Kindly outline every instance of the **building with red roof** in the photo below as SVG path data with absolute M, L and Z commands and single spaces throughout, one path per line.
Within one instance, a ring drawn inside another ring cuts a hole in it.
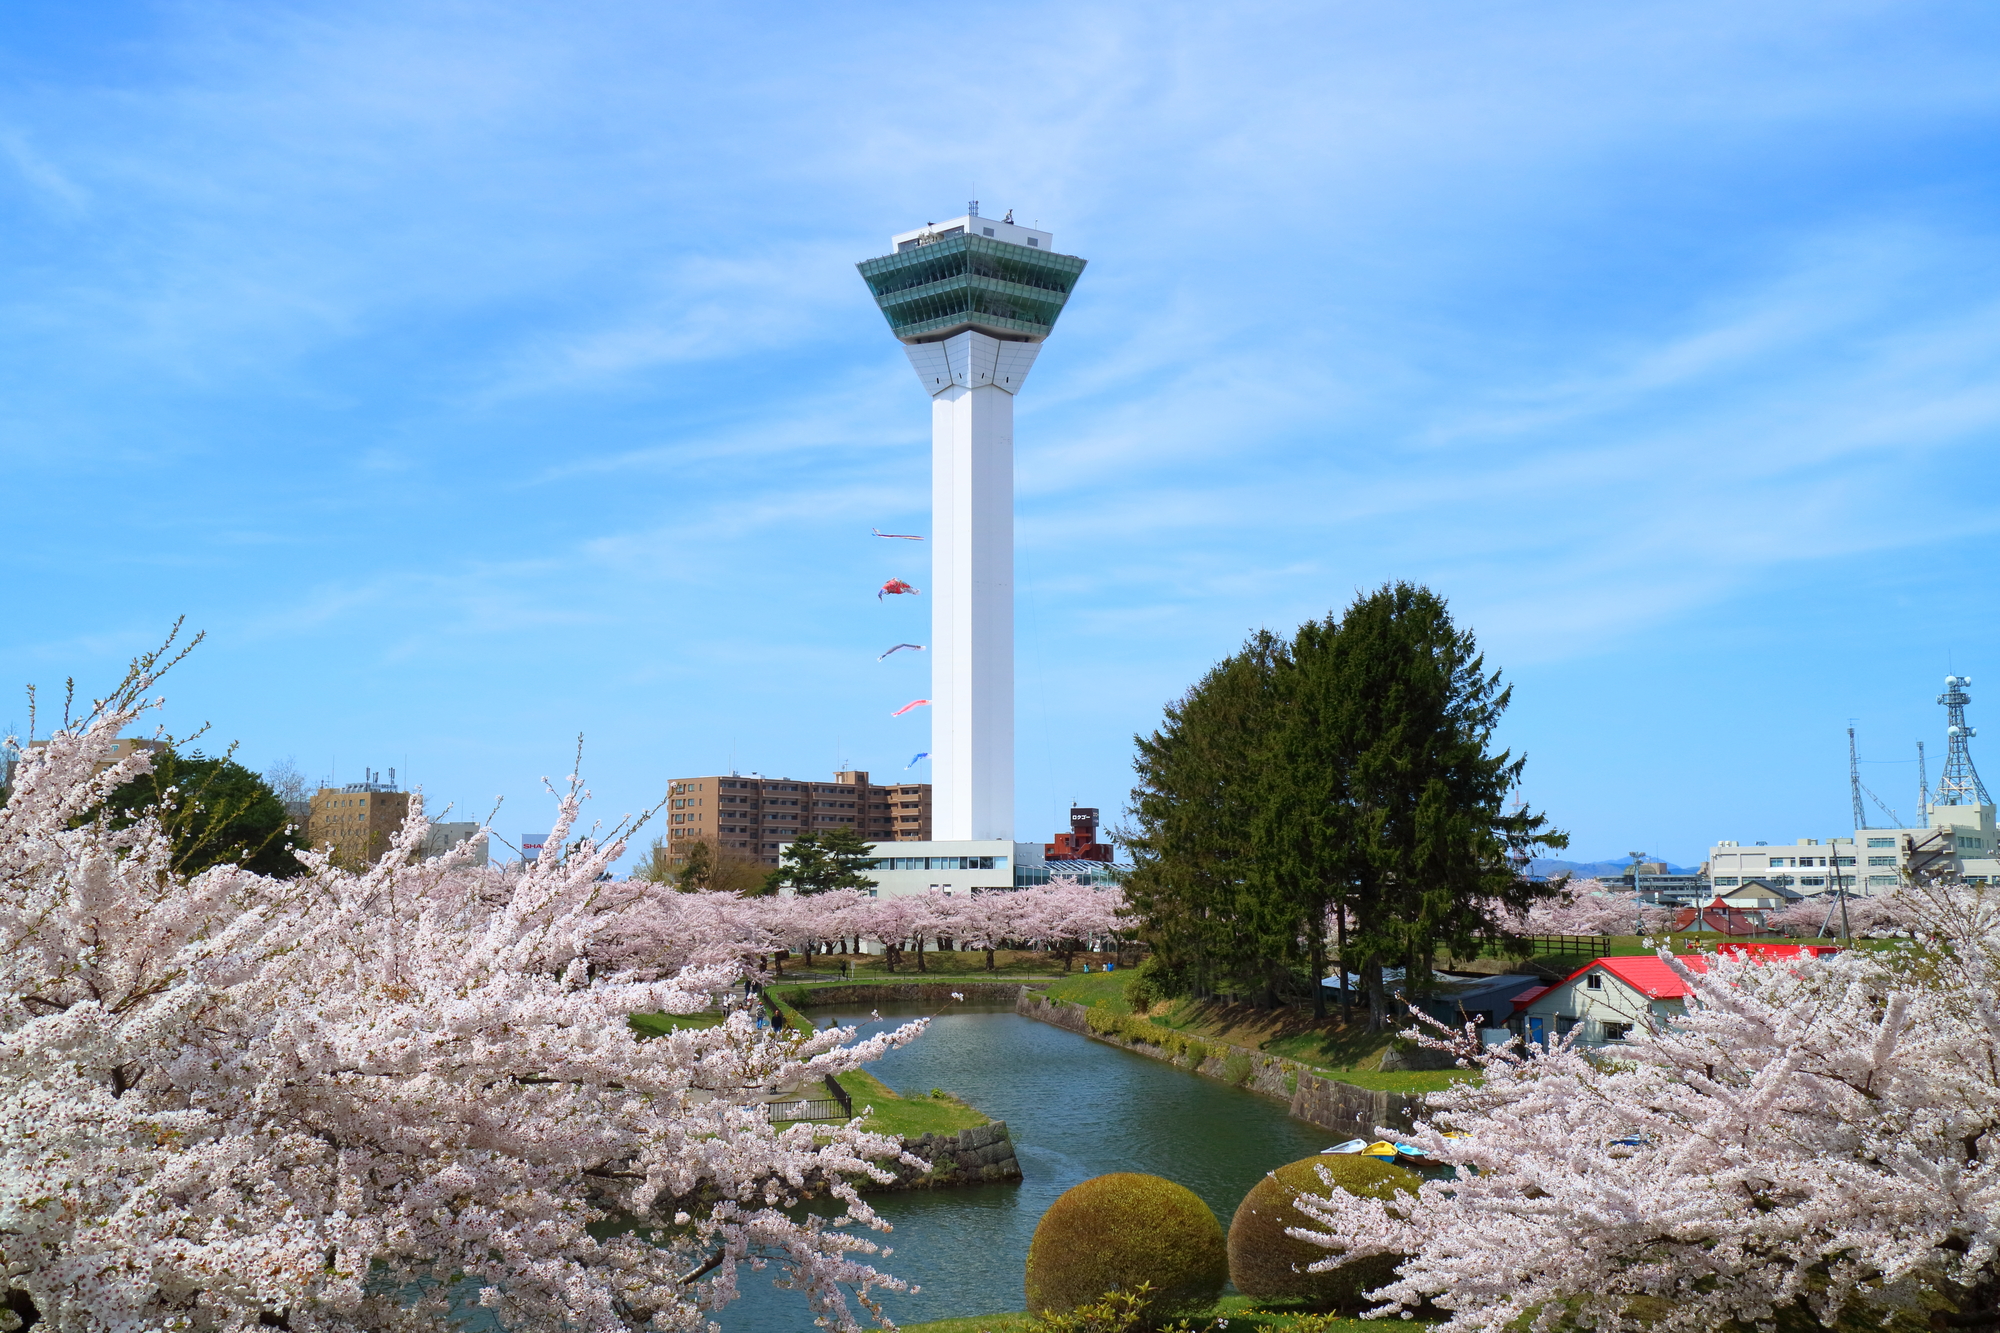
M 1576 970 L 1562 981 L 1518 998 L 1511 1028 L 1528 1042 L 1547 1043 L 1574 1033 L 1579 1044 L 1596 1046 L 1620 1041 L 1649 1017 L 1665 1020 L 1685 1011 L 1686 980 L 1655 954 L 1600 958 Z M 1708 960 L 1698 954 L 1677 956 L 1675 960 L 1692 973 L 1705 972 Z
M 1602 1046 L 1623 1041 L 1636 1026 L 1650 1019 L 1664 1022 L 1685 1011 L 1688 980 L 1659 956 L 1649 955 L 1598 958 L 1557 983 L 1518 995 L 1510 1028 L 1527 1041 L 1545 1043 L 1574 1033 L 1579 1045 Z M 1760 960 L 1819 958 L 1840 951 L 1831 946 L 1729 942 L 1720 946 L 1718 952 Z M 1706 973 L 1708 957 L 1702 954 L 1676 955 L 1674 961 L 1691 974 Z

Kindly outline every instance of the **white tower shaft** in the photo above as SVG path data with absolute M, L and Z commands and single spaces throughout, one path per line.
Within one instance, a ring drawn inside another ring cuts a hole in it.
M 1014 838 L 1014 707 L 1013 398 L 1033 365 L 1040 344 L 1005 341 L 971 330 L 939 342 L 906 346 L 909 359 L 932 396 L 933 445 L 932 699 L 933 838 L 942 841 Z

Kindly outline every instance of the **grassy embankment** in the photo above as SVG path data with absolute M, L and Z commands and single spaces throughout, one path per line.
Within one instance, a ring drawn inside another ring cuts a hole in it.
M 1091 1026 L 1108 1033 L 1144 1040 L 1193 1060 L 1197 1044 L 1203 1054 L 1226 1054 L 1229 1045 L 1252 1049 L 1298 1062 L 1354 1086 L 1405 1094 L 1438 1091 L 1475 1074 L 1463 1070 L 1382 1072 L 1375 1067 L 1393 1039 L 1391 1032 L 1368 1033 L 1362 1023 L 1342 1026 L 1336 1018 L 1316 1022 L 1309 1013 L 1290 1009 L 1264 1010 L 1245 1004 L 1192 1000 L 1164 1001 L 1154 1004 L 1145 1015 L 1134 1014 L 1124 989 L 1130 973 L 1078 974 L 1049 986 L 1050 998 L 1080 1003 L 1092 1009 Z
M 952 1094 L 934 1088 L 924 1095 L 906 1096 L 888 1087 L 865 1069 L 836 1076 L 858 1108 L 872 1108 L 861 1126 L 867 1130 L 914 1140 L 925 1133 L 948 1135 L 989 1122 L 990 1118 Z M 720 1013 L 684 1015 L 654 1014 L 630 1014 L 628 1022 L 641 1036 L 656 1036 L 679 1030 L 713 1027 L 723 1021 Z M 808 1032 L 815 1026 L 775 992 L 771 998 L 789 1027 Z
M 1378 1067 L 1381 1056 L 1395 1038 L 1392 1032 L 1369 1033 L 1362 1022 L 1343 1026 L 1336 1017 L 1317 1021 L 1301 1009 L 1266 1010 L 1240 1003 L 1183 1000 L 1157 1002 L 1143 1015 L 1135 1015 L 1124 991 L 1130 972 L 1074 974 L 1049 986 L 1050 998 L 1081 1003 L 1103 1014 L 1091 1021 L 1099 1030 L 1148 1041 L 1191 1057 L 1198 1042 L 1206 1053 L 1220 1053 L 1228 1045 L 1250 1048 L 1298 1062 L 1358 1087 L 1407 1094 L 1437 1091 L 1476 1074 L 1460 1070 L 1382 1072 Z M 1722 942 L 1795 944 L 1827 942 L 1765 935 L 1732 940 L 1712 932 L 1671 935 L 1668 942 L 1676 954 L 1712 950 Z M 1552 954 L 1527 959 L 1547 971 L 1563 977 L 1587 965 L 1589 956 Z M 1655 951 L 1639 935 L 1607 937 L 1609 956 L 1649 956 Z M 1509 967 L 1518 960 L 1491 951 L 1471 966 Z M 1893 941 L 1854 941 L 1856 947 L 1889 947 Z M 1438 959 L 1440 969 L 1452 966 L 1450 959 Z
M 1381 1333 L 1383 1322 L 1343 1318 L 1261 1307 L 1247 1296 L 1224 1296 L 1211 1310 L 1189 1317 L 1188 1323 L 1199 1330 L 1210 1320 L 1226 1320 L 1229 1333 L 1289 1333 L 1298 1328 L 1316 1333 Z M 900 1325 L 904 1333 L 1026 1333 L 1036 1323 L 1033 1317 L 1023 1311 Z M 1421 1328 L 1430 1326 L 1419 1321 L 1414 1325 Z

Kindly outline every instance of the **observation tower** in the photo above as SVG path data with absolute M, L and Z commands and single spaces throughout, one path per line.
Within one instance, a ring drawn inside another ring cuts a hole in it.
M 964 216 L 892 236 L 892 252 L 857 265 L 932 404 L 932 654 L 933 837 L 941 842 L 1014 837 L 1014 648 L 1013 405 L 1087 261 L 1054 252 L 1052 233 L 980 216 L 974 200 Z

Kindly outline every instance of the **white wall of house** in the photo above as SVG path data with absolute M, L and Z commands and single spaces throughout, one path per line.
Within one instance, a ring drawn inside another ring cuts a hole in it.
M 1622 1040 L 1624 1034 L 1644 1022 L 1649 1015 L 1662 1019 L 1685 1012 L 1680 998 L 1653 1000 L 1600 965 L 1557 986 L 1529 1003 L 1511 1024 L 1517 1034 L 1529 1040 L 1547 1042 L 1579 1028 L 1578 1044 L 1597 1046 Z

